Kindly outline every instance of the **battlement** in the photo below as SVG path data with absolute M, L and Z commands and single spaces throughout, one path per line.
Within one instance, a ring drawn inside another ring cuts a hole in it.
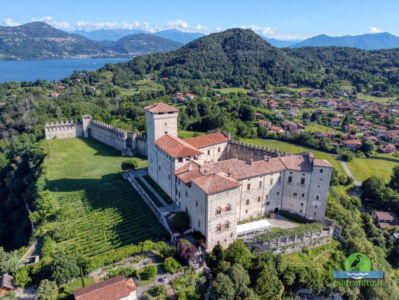
M 237 158 L 243 160 L 250 161 L 254 161 L 263 160 L 267 157 L 270 158 L 288 156 L 292 154 L 290 153 L 274 149 L 267 147 L 259 146 L 240 141 L 235 140 L 231 140 L 228 145 L 227 150 L 227 158 Z
M 67 120 L 65 121 L 49 122 L 45 124 L 45 128 L 55 127 L 66 126 L 71 126 L 81 124 L 81 121 L 79 120 Z

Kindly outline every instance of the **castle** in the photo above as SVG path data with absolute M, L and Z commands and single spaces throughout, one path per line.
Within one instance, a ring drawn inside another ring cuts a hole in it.
M 211 249 L 218 243 L 227 246 L 243 234 L 243 227 L 248 227 L 250 223 L 238 225 L 240 222 L 267 215 L 283 210 L 303 217 L 309 220 L 323 221 L 325 216 L 329 188 L 332 170 L 331 164 L 325 160 L 315 159 L 310 151 L 294 155 L 266 148 L 255 146 L 232 140 L 228 134 L 217 132 L 183 140 L 178 137 L 178 109 L 164 103 L 158 103 L 145 107 L 147 123 L 147 138 L 94 120 L 86 114 L 80 121 L 49 123 L 45 126 L 46 139 L 77 137 L 90 137 L 121 151 L 125 155 L 132 155 L 136 153 L 148 156 L 148 172 L 151 177 L 174 201 L 178 207 L 189 215 L 191 228 L 202 233 L 206 239 L 206 248 Z M 257 221 L 256 232 L 263 232 L 268 224 Z
M 200 232 L 205 236 L 207 249 L 211 249 L 218 243 L 226 246 L 239 237 L 239 222 L 284 210 L 301 216 L 309 220 L 322 221 L 325 215 L 332 168 L 331 164 L 324 160 L 315 159 L 311 152 L 294 155 L 282 155 L 278 152 L 251 146 L 234 141 L 226 134 L 218 132 L 183 140 L 177 137 L 177 125 L 178 109 L 163 103 L 159 103 L 145 107 L 147 122 L 148 173 L 190 218 L 191 228 Z

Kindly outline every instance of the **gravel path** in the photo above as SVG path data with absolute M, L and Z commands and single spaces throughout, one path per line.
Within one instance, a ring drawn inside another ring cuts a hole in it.
M 340 160 L 341 164 L 342 165 L 344 170 L 347 175 L 348 176 L 354 179 L 354 184 L 356 187 L 360 187 L 362 184 L 362 182 L 358 180 L 354 177 L 345 161 Z

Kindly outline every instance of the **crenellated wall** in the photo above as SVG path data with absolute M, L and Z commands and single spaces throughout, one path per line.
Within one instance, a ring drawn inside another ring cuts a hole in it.
M 83 135 L 83 129 L 81 121 L 60 121 L 62 122 L 58 122 L 46 123 L 45 128 L 45 135 L 46 139 L 50 140 L 51 139 L 65 138 L 82 137 Z
M 80 121 L 66 121 L 47 123 L 44 128 L 45 132 L 45 136 L 47 140 L 53 139 L 82 137 L 87 138 L 89 137 L 98 140 L 98 141 L 118 150 L 122 152 L 123 155 L 129 156 L 133 156 L 134 154 L 147 155 L 147 146 L 146 137 L 141 135 L 118 128 L 116 128 L 108 124 L 95 120 L 93 120 L 91 116 L 85 114 Z
M 263 147 L 250 144 L 239 141 L 231 140 L 228 144 L 226 152 L 228 158 L 237 158 L 241 160 L 249 161 L 253 161 L 264 160 L 266 156 L 271 158 L 283 156 L 290 155 L 290 154 L 285 152 L 274 149 L 271 149 L 267 147 Z

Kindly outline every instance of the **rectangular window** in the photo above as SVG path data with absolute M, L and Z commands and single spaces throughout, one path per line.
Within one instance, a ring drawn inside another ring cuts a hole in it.
M 270 178 L 270 185 L 272 185 L 274 181 L 273 178 Z
M 316 196 L 316 200 L 319 200 L 319 196 Z
M 278 180 L 278 184 L 281 184 L 281 176 L 279 176 Z
M 246 205 L 249 205 L 250 201 L 248 198 L 246 201 Z
M 270 205 L 270 202 L 266 202 L 266 206 Z
M 289 176 L 288 179 L 288 183 L 291 184 L 292 182 L 292 176 Z
M 305 193 L 302 193 L 302 197 L 305 197 Z
M 261 197 L 259 195 L 258 200 L 259 203 L 261 201 Z
M 207 151 L 208 155 L 210 155 L 210 150 Z
M 219 146 L 218 148 L 218 152 L 220 153 L 221 152 L 221 148 Z
M 297 198 L 295 197 L 297 197 L 297 193 L 293 193 L 293 197 Z
M 178 160 L 178 162 L 181 162 L 179 163 L 183 162 L 183 158 L 181 157 L 179 157 Z
M 301 185 L 304 185 L 305 183 L 305 178 L 301 178 Z
M 262 187 L 262 181 L 259 181 L 259 187 Z
M 323 173 L 323 169 L 320 169 L 320 173 Z
M 250 190 L 250 184 L 247 184 L 247 190 Z

